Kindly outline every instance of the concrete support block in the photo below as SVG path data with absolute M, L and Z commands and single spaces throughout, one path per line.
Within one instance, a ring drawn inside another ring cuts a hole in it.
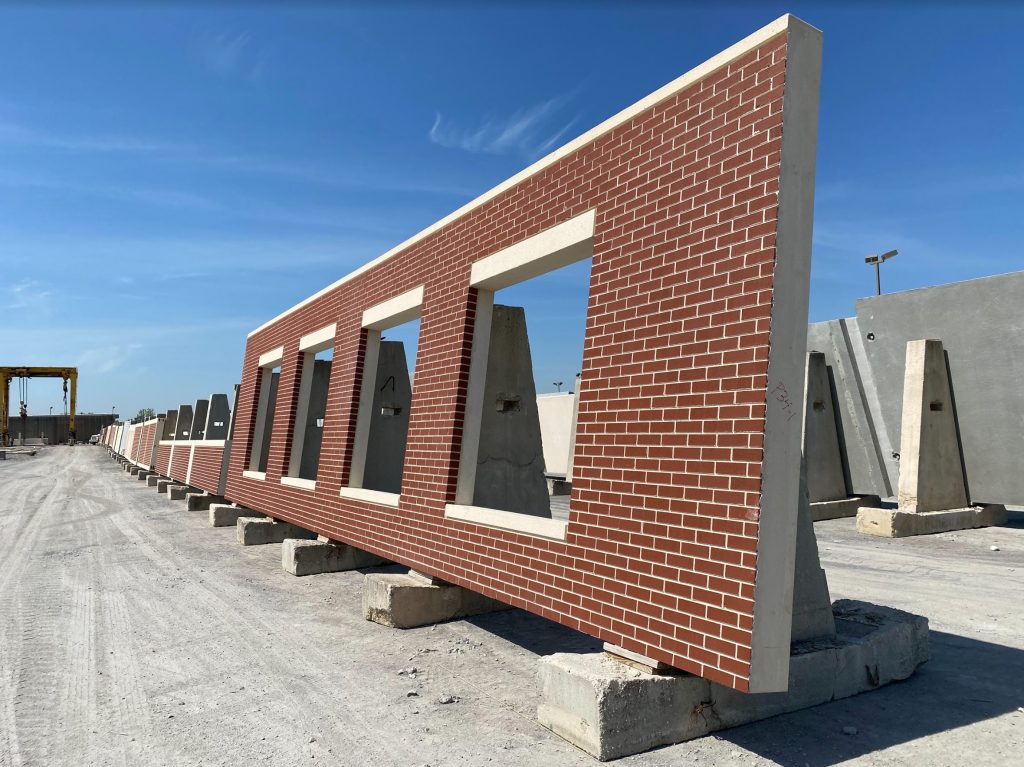
M 175 481 L 168 479 L 159 479 L 156 485 L 158 493 L 167 493 L 170 486 L 175 485 Z
M 135 465 L 130 463 L 125 463 L 125 471 L 133 476 L 137 474 L 139 470 L 139 467 Z
M 925 512 L 911 512 L 888 508 L 860 508 L 857 513 L 857 532 L 880 537 L 893 538 L 932 534 L 1004 524 L 1007 518 L 1006 507 L 1000 504 L 989 505 Z
M 167 488 L 168 498 L 173 501 L 178 500 L 184 500 L 186 496 L 191 489 L 188 485 L 174 484 L 170 484 Z
M 155 488 L 160 480 L 162 479 L 159 474 L 154 472 L 147 476 L 146 479 L 147 486 Z
M 263 518 L 265 515 L 247 508 L 231 504 L 219 504 L 215 503 L 210 505 L 209 510 L 209 519 L 211 527 L 235 527 L 239 519 L 244 517 Z
M 140 481 L 146 481 L 153 473 L 152 471 L 144 469 L 140 469 L 136 474 L 137 479 Z
M 244 546 L 280 543 L 289 538 L 306 539 L 315 539 L 317 534 L 286 522 L 279 522 L 271 518 L 261 518 L 239 517 L 236 524 L 237 538 L 239 544 Z
M 604 653 L 550 655 L 539 661 L 544 702 L 538 708 L 539 723 L 601 760 L 610 760 L 702 736 L 721 729 L 736 726 L 871 690 L 890 682 L 909 677 L 919 665 L 928 659 L 928 619 L 888 608 L 843 599 L 833 605 L 837 639 L 795 644 L 790 662 L 789 692 L 747 695 L 689 674 L 666 675 L 645 673 Z
M 219 496 L 207 493 L 203 491 L 197 492 L 188 492 L 185 497 L 186 503 L 186 509 L 190 511 L 207 511 L 213 503 L 223 503 L 224 499 Z
M 388 560 L 347 544 L 325 540 L 289 539 L 283 540 L 282 553 L 282 568 L 293 575 L 297 576 L 346 571 L 362 568 L 388 564 Z
M 819 521 L 840 518 L 856 517 L 859 508 L 877 506 L 881 502 L 879 496 L 868 495 L 864 496 L 853 496 L 839 500 L 811 502 L 810 507 L 812 521 Z
M 509 606 L 467 589 L 411 574 L 374 573 L 366 576 L 363 599 L 363 610 L 365 619 L 394 628 L 412 628 L 478 614 L 508 609 Z

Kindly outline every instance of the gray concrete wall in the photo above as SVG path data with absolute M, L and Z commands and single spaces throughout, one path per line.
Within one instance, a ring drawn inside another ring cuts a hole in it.
M 175 440 L 188 440 L 192 439 L 193 408 L 191 405 L 183 404 L 178 407 L 178 415 L 175 430 Z
M 906 346 L 909 341 L 928 338 L 941 339 L 946 352 L 953 410 L 960 436 L 970 501 L 1024 505 L 1024 472 L 1019 471 L 1024 425 L 1024 271 L 1009 274 L 857 300 L 855 318 L 811 324 L 807 349 L 824 351 L 829 366 L 851 492 L 893 497 L 898 486 L 899 456 Z
M 176 430 L 178 411 L 173 409 L 167 411 L 159 434 L 159 440 L 173 440 Z
M 226 394 L 214 394 L 210 396 L 204 439 L 209 440 L 223 440 L 227 438 L 230 422 L 231 408 Z
M 332 363 L 326 360 L 314 360 L 313 379 L 311 383 L 309 405 L 304 426 L 305 432 L 302 444 L 302 454 L 300 458 L 299 477 L 306 479 L 316 479 L 323 433 L 323 421 L 325 417 L 327 397 Z M 406 423 L 408 419 L 408 412 L 406 412 Z M 404 454 L 404 436 L 403 438 L 403 456 Z M 404 351 L 401 358 L 404 360 Z
M 494 305 L 493 310 L 474 492 L 473 505 L 551 518 L 550 502 L 545 479 L 545 465 L 531 355 L 523 308 Z
M 261 449 L 257 471 L 265 472 L 268 460 L 269 448 L 273 427 L 280 374 L 279 372 L 274 372 L 271 377 L 267 411 L 265 415 L 265 424 L 263 432 Z
M 198 399 L 193 408 L 192 426 L 190 439 L 197 440 L 205 439 L 205 433 L 209 404 L 209 400 L 205 399 Z
M 392 493 L 400 493 L 411 402 L 411 385 L 403 342 L 381 341 L 375 383 L 373 407 L 370 424 L 362 488 Z
M 24 437 L 30 439 L 45 438 L 48 444 L 56 444 L 67 442 L 69 430 L 67 415 L 30 415 L 25 418 Z M 76 414 L 76 441 L 85 442 L 93 435 L 101 432 L 103 428 L 114 423 L 114 414 Z M 13 439 L 23 431 L 22 420 L 17 414 L 9 416 L 9 428 Z

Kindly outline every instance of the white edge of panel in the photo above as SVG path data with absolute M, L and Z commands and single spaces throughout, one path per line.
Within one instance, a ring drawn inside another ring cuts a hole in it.
M 242 476 L 245 478 L 254 480 L 263 481 L 266 479 L 266 473 L 264 472 L 246 470 L 242 472 Z
M 566 537 L 567 525 L 565 521 L 533 516 L 519 513 L 467 505 L 449 504 L 445 506 L 445 518 L 469 522 L 499 529 L 541 537 L 552 540 L 564 541 Z
M 339 491 L 339 496 L 351 500 L 365 501 L 398 508 L 401 495 L 391 493 L 360 488 L 344 487 Z
M 395 247 L 293 306 L 250 332 L 249 338 L 347 282 L 367 272 L 411 246 L 431 235 L 475 209 L 597 139 L 602 135 L 620 126 L 683 89 L 712 74 L 741 56 L 787 30 L 792 16 L 785 14 L 603 122 L 458 209 Z

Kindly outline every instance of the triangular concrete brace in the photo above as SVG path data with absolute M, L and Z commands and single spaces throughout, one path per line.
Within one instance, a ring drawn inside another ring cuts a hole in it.
M 923 512 L 967 507 L 968 500 L 962 464 L 960 447 L 952 405 L 948 375 L 942 341 L 935 339 L 910 341 L 907 345 L 901 432 L 900 472 L 898 494 L 898 506 L 901 511 Z

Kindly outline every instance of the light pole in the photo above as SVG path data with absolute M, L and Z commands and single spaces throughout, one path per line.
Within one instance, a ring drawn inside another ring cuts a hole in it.
M 555 381 L 557 382 L 552 382 L 554 383 L 552 384 L 556 386 L 557 393 L 561 391 L 561 386 L 563 385 L 563 381 Z
M 898 254 L 898 250 L 894 249 L 880 255 L 870 255 L 865 258 L 865 264 L 874 265 L 876 274 L 876 295 L 881 295 L 880 278 L 880 268 L 881 264 Z
M 52 414 L 53 406 L 50 406 L 49 409 L 49 415 L 52 416 Z

